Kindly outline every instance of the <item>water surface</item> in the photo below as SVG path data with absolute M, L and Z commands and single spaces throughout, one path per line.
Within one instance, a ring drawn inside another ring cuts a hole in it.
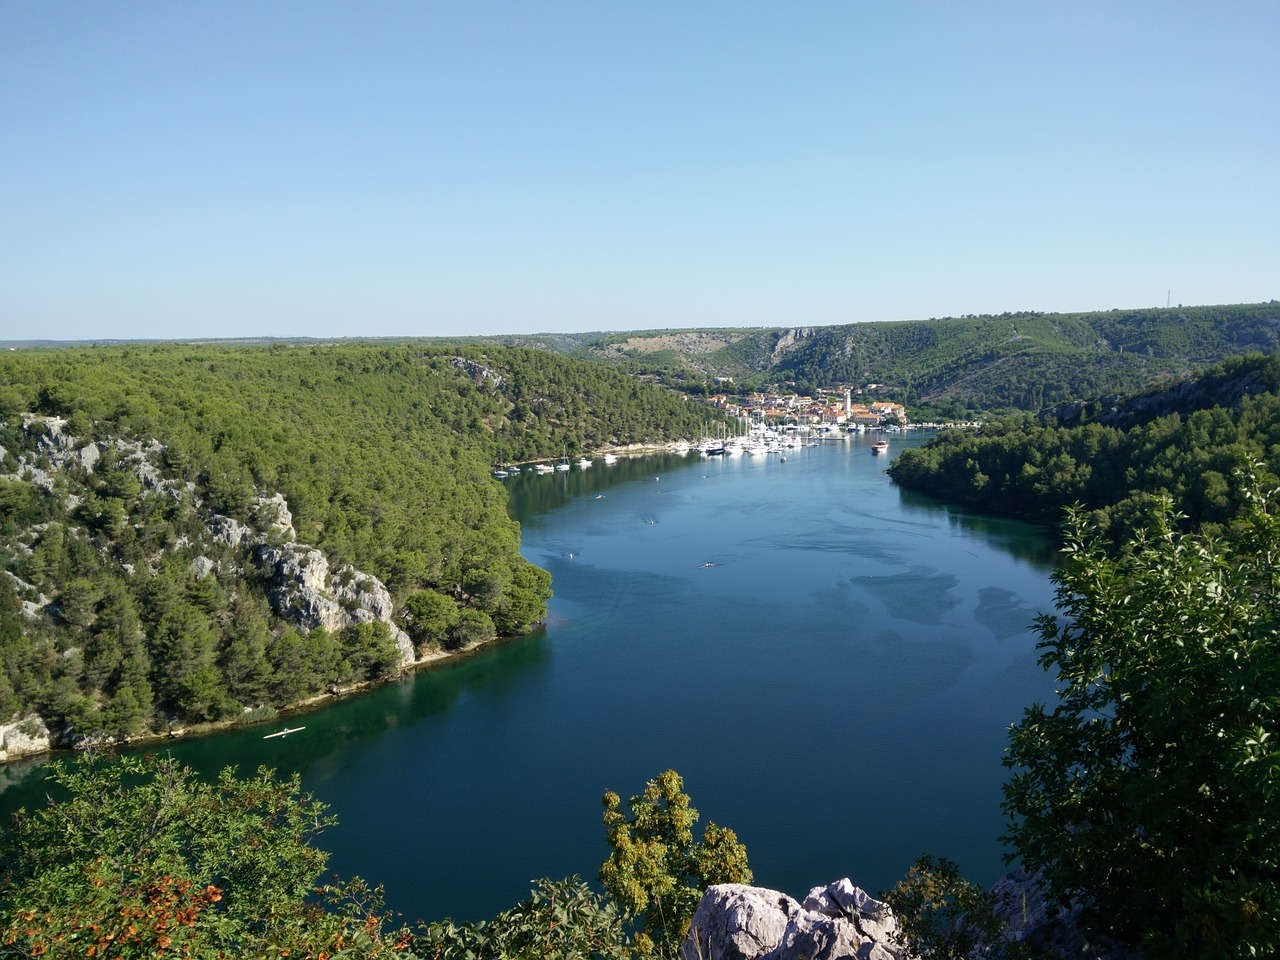
M 507 481 L 526 556 L 553 572 L 555 594 L 545 632 L 289 722 L 305 732 L 265 741 L 262 728 L 175 744 L 174 753 L 203 771 L 231 764 L 301 771 L 306 787 L 332 806 L 342 824 L 320 840 L 334 854 L 330 868 L 386 884 L 390 905 L 411 918 L 484 918 L 526 896 L 531 878 L 575 874 L 593 878 L 605 853 L 599 797 L 608 788 L 630 796 L 664 768 L 677 768 L 703 817 L 734 828 L 747 846 L 757 882 L 803 896 L 809 887 L 846 876 L 873 892 L 889 886 L 924 852 L 952 858 L 972 877 L 988 883 L 1002 871 L 999 802 L 1005 729 L 1028 703 L 1052 693 L 1035 660 L 1032 617 L 1052 607 L 1052 547 L 1041 531 L 1015 522 L 976 517 L 893 488 L 866 440 L 855 440 L 789 451 L 787 457 L 653 457 L 563 474 L 518 476 Z M 3 799 L 9 807 L 39 778 L 35 767 L 11 767 Z

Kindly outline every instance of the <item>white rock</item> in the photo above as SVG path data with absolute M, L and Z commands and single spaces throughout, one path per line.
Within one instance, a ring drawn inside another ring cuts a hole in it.
M 6 761 L 19 757 L 46 752 L 51 749 L 51 735 L 42 718 L 33 714 L 0 726 L 0 762 Z
M 681 950 L 683 960 L 787 960 L 803 957 L 807 960 L 837 960 L 842 957 L 863 960 L 902 960 L 904 950 L 892 941 L 897 927 L 890 908 L 845 880 L 812 890 L 803 905 L 777 891 L 740 885 L 717 885 L 708 889 L 698 907 Z

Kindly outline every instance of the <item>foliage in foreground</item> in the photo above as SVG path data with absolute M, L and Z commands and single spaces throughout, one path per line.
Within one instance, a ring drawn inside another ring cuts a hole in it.
M 630 814 L 624 813 L 619 795 L 611 791 L 604 794 L 604 820 L 612 852 L 601 868 L 600 879 L 609 895 L 618 903 L 638 929 L 635 938 L 636 951 L 642 955 L 675 956 L 704 890 L 712 884 L 752 882 L 746 850 L 733 831 L 708 821 L 701 841 L 695 840 L 693 829 L 700 816 L 683 790 L 682 778 L 672 769 L 647 782 L 644 792 L 629 799 Z
M 0 848 L 0 957 L 134 957 L 381 956 L 408 945 L 405 934 L 385 933 L 380 891 L 361 883 L 315 888 L 328 856 L 311 841 L 333 822 L 323 805 L 301 792 L 297 776 L 281 780 L 265 768 L 245 779 L 228 767 L 213 784 L 202 781 L 168 757 L 106 759 L 91 754 L 73 763 L 55 762 L 49 770 L 57 798 L 39 812 L 16 814 Z
M 335 822 L 323 805 L 301 791 L 297 775 L 282 780 L 266 768 L 245 779 L 228 767 L 210 784 L 168 756 L 110 758 L 90 753 L 49 767 L 52 792 L 48 805 L 31 814 L 19 810 L 0 844 L 0 957 L 222 958 L 431 958 L 435 960 L 623 960 L 636 956 L 673 956 L 705 884 L 750 881 L 745 850 L 731 831 L 708 824 L 703 841 L 695 841 L 692 828 L 698 817 L 674 770 L 652 779 L 624 816 L 615 793 L 605 797 L 612 854 L 601 870 L 609 894 L 602 897 L 578 878 L 537 881 L 528 899 L 484 922 L 456 924 L 448 919 L 411 929 L 395 925 L 383 906 L 382 891 L 357 880 L 316 887 L 329 855 L 312 842 Z M 641 930 L 633 943 L 626 934 L 628 924 Z
M 417 935 L 417 948 L 421 955 L 437 960 L 489 960 L 493 958 L 560 960 L 625 960 L 633 956 L 623 930 L 623 919 L 614 904 L 603 899 L 575 877 L 559 881 L 539 880 L 528 899 L 486 921 L 459 925 L 447 920 L 426 925 Z
M 1095 928 L 1147 950 L 1148 955 L 1217 958 L 1278 955 L 1280 940 L 1280 746 L 1275 730 L 1280 703 L 1280 505 L 1274 490 L 1264 495 L 1252 475 L 1238 480 L 1248 507 L 1237 536 L 1225 541 L 1181 534 L 1169 500 L 1149 533 L 1138 536 L 1119 559 L 1110 554 L 1101 535 L 1077 512 L 1071 513 L 1067 565 L 1055 576 L 1060 617 L 1040 618 L 1042 664 L 1057 673 L 1060 702 L 1050 709 L 1036 704 L 1012 730 L 1005 763 L 1014 771 L 1004 793 L 1010 840 L 1025 864 L 1044 868 L 1052 888 L 1061 899 L 1077 898 L 1092 908 L 1086 918 Z
M 1005 923 L 996 915 L 996 896 L 974 882 L 961 876 L 957 865 L 949 860 L 926 855 L 920 858 L 884 898 L 891 906 L 898 924 L 897 942 L 913 957 L 927 957 L 931 960 L 967 960 L 976 955 L 992 960 L 1022 960 L 1028 956 L 1022 945 L 1002 940 Z

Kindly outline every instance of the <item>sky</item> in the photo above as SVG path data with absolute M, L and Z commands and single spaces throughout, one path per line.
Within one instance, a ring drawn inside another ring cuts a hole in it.
M 1280 2 L 1128 0 L 914 2 L 910 0 L 517 0 L 106 2 L 0 2 L 0 339 L 437 336 L 703 327 L 808 326 L 1027 310 L 1068 311 L 1266 301 L 1280 294 Z

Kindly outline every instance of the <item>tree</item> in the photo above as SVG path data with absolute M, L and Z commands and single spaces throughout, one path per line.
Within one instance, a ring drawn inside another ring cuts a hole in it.
M 531 893 L 530 898 L 486 921 L 457 924 L 447 920 L 432 923 L 419 930 L 416 941 L 419 952 L 436 960 L 473 960 L 477 957 L 522 960 L 628 960 L 633 957 L 623 931 L 622 918 L 614 904 L 604 901 L 576 876 L 561 881 L 539 880 Z
M 457 650 L 493 640 L 496 636 L 496 630 L 492 619 L 483 611 L 472 608 L 461 608 L 448 636 L 448 648 Z
M 457 621 L 459 612 L 457 603 L 451 598 L 431 590 L 421 590 L 410 595 L 404 605 L 406 628 L 415 642 L 421 647 L 431 643 L 440 643 Z
M 1238 480 L 1248 507 L 1232 538 L 1220 541 L 1177 533 L 1178 520 L 1167 497 L 1149 533 L 1137 536 L 1117 558 L 1078 510 L 1070 514 L 1067 565 L 1055 576 L 1060 617 L 1040 618 L 1042 665 L 1057 672 L 1060 702 L 1051 709 L 1036 704 L 1013 729 L 1005 763 L 1015 771 L 1005 789 L 1004 810 L 1011 820 L 1007 837 L 1029 867 L 1043 867 L 1057 896 L 1082 900 L 1096 929 L 1146 948 L 1150 956 L 1230 957 L 1276 955 L 1280 947 L 1280 744 L 1275 727 L 1280 710 L 1280 523 L 1275 490 L 1264 496 L 1251 475 Z
M 386 623 L 379 621 L 357 623 L 343 630 L 340 637 L 344 660 L 351 666 L 354 678 L 359 681 L 380 679 L 397 674 L 401 663 L 400 653 Z
M 907 873 L 884 897 L 891 907 L 899 925 L 895 940 L 912 957 L 927 957 L 931 960 L 968 960 L 976 955 L 991 960 L 1019 960 L 1030 955 L 1027 946 L 1003 939 L 1005 924 L 998 916 L 996 895 L 960 875 L 958 867 L 951 861 L 926 855 L 920 858 Z
M 148 957 L 163 956 L 313 956 L 336 953 L 345 945 L 366 947 L 355 955 L 374 956 L 379 946 L 395 946 L 382 932 L 379 897 L 360 882 L 321 891 L 329 905 L 311 900 L 328 855 L 311 841 L 334 822 L 321 804 L 301 792 L 297 775 L 283 781 L 265 768 L 243 780 L 229 767 L 212 783 L 203 782 L 170 758 L 124 758 L 112 761 L 91 754 L 72 764 L 56 762 L 50 768 L 59 799 L 34 814 L 18 813 L 0 845 L 0 949 L 7 955 Z
M 527 631 L 537 622 L 546 617 L 547 601 L 552 595 L 550 573 L 526 561 L 522 561 L 514 567 L 512 579 L 499 610 L 494 613 L 495 623 L 500 631 L 514 633 Z
M 620 796 L 611 791 L 604 794 L 604 823 L 612 852 L 601 867 L 600 880 L 609 894 L 638 928 L 634 943 L 641 955 L 675 956 L 705 887 L 721 883 L 750 883 L 752 879 L 746 851 L 732 830 L 708 822 L 702 841 L 695 841 L 693 829 L 700 816 L 683 790 L 682 778 L 672 769 L 647 782 L 644 792 L 630 799 L 630 815 L 623 812 Z

